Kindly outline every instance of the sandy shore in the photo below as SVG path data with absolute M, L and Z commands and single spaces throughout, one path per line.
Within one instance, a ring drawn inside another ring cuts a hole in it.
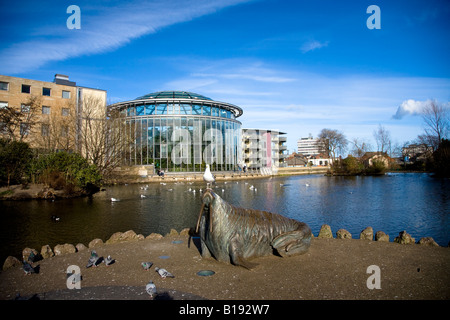
M 363 300 L 370 299 L 396 300 L 413 299 L 450 299 L 450 248 L 400 244 L 354 239 L 313 239 L 309 252 L 301 256 L 286 258 L 275 256 L 262 257 L 252 260 L 259 265 L 252 271 L 219 262 L 213 259 L 202 259 L 199 252 L 198 239 L 180 236 L 165 236 L 159 240 L 149 239 L 102 245 L 95 248 L 100 257 L 110 255 L 117 261 L 109 267 L 102 263 L 97 267 L 85 268 L 90 254 L 90 249 L 75 253 L 57 256 L 36 262 L 40 270 L 38 274 L 26 275 L 19 266 L 0 272 L 0 300 L 13 300 L 18 292 L 23 297 L 29 297 L 35 294 L 41 299 L 50 300 L 77 299 L 106 299 L 149 300 L 144 286 L 151 280 L 155 282 L 162 299 L 186 299 L 253 300 L 268 299 L 272 300 L 335 299 Z M 66 284 L 66 270 L 71 264 L 81 268 L 81 289 L 68 290 Z M 380 267 L 380 289 L 368 289 L 366 280 L 373 274 L 366 271 L 371 264 Z M 155 267 L 162 267 L 174 274 L 175 278 L 161 279 L 155 271 Z M 150 261 L 154 264 L 148 272 L 141 268 L 142 261 Z M 202 270 L 211 270 L 216 273 L 211 276 L 200 276 L 196 273 Z

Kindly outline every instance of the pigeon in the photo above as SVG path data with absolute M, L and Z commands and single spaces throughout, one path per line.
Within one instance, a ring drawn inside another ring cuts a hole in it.
M 153 281 L 150 281 L 146 286 L 146 291 L 150 296 L 151 297 L 153 298 L 154 294 L 156 297 L 157 293 L 157 292 L 155 284 L 154 285 Z
M 175 276 L 173 275 L 165 269 L 156 267 L 155 270 L 164 280 L 167 276 L 168 277 L 174 278 Z
M 98 260 L 99 260 L 99 256 L 97 254 L 95 250 L 93 250 L 91 251 L 91 255 L 90 257 L 87 265 L 86 268 L 88 268 L 92 266 L 97 266 Z
M 112 264 L 116 261 L 115 260 L 114 258 L 113 260 L 109 254 L 106 259 L 104 261 L 105 265 L 108 266 L 111 264 Z
M 27 261 L 31 263 L 35 262 L 36 258 L 36 256 L 33 251 L 31 251 L 29 256 L 28 257 Z
M 209 164 L 206 164 L 206 168 L 203 176 L 203 180 L 207 183 L 207 189 L 211 183 L 212 184 L 215 180 L 215 179 L 210 170 Z
M 144 270 L 149 270 L 153 264 L 152 262 L 142 262 L 141 265 Z
M 33 273 L 36 273 L 35 269 L 27 262 L 25 261 L 23 261 L 23 265 L 22 267 L 26 275 L 29 275 Z

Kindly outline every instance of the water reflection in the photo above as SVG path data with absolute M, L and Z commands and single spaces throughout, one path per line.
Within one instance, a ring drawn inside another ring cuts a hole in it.
M 375 177 L 325 177 L 320 175 L 280 177 L 243 181 L 218 182 L 214 191 L 233 205 L 279 213 L 308 223 L 316 236 L 322 224 L 329 224 L 334 232 L 345 227 L 356 239 L 365 227 L 372 226 L 375 232 L 381 230 L 389 234 L 392 241 L 400 231 L 405 230 L 418 240 L 425 236 L 431 236 L 441 245 L 446 245 L 450 239 L 450 209 L 449 180 L 436 180 L 425 174 L 395 174 L 391 176 Z M 108 239 L 114 232 L 132 230 L 146 236 L 153 232 L 165 234 L 173 228 L 179 231 L 187 227 L 194 227 L 200 206 L 201 189 L 206 187 L 203 182 L 167 182 L 163 184 L 149 184 L 147 189 L 144 185 L 112 186 L 90 198 L 46 201 L 1 202 L 0 228 L 1 262 L 9 255 L 20 256 L 23 247 L 31 247 L 40 250 L 42 245 L 48 244 L 52 247 L 58 243 L 87 244 L 94 238 Z M 52 214 L 62 219 L 58 223 L 51 219 Z M 121 201 L 111 202 L 112 197 Z

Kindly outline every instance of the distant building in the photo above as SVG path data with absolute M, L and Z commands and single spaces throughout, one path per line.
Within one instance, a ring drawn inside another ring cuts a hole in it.
M 250 169 L 270 168 L 269 171 L 276 168 L 285 166 L 285 159 L 287 155 L 286 137 L 286 133 L 275 130 L 253 129 L 242 129 L 243 165 Z
M 293 167 L 306 166 L 308 162 L 308 159 L 304 156 L 301 154 L 296 153 L 294 152 L 286 157 L 285 162 L 288 167 Z
M 327 166 L 331 165 L 333 161 L 332 160 L 331 158 L 324 154 L 316 154 L 318 155 L 313 155 L 308 157 L 308 162 L 312 164 L 310 165 L 317 166 Z
M 321 143 L 320 139 L 316 138 L 315 139 L 311 136 L 304 138 L 300 138 L 297 142 L 297 152 L 306 156 L 310 156 L 317 155 L 323 152 L 323 143 Z
M 366 166 L 372 166 L 374 161 L 379 161 L 383 163 L 385 167 L 389 167 L 392 160 L 387 154 L 386 152 L 366 152 L 361 158 L 361 159 L 365 165 Z
M 0 137 L 13 137 L 29 143 L 31 147 L 36 149 L 78 151 L 83 153 L 82 133 L 87 130 L 85 123 L 85 114 L 87 109 L 92 109 L 89 114 L 97 119 L 105 119 L 107 91 L 78 86 L 65 75 L 56 74 L 52 82 L 43 81 L 0 75 L 0 108 L 11 108 L 17 112 L 23 114 L 23 122 L 9 132 L 6 129 L 6 123 L 0 123 Z M 91 133 L 83 135 L 92 137 Z
M 410 144 L 409 146 L 405 147 L 402 148 L 402 157 L 403 161 L 407 162 L 424 161 L 427 157 L 431 155 L 432 151 L 432 147 L 428 146 L 425 144 Z

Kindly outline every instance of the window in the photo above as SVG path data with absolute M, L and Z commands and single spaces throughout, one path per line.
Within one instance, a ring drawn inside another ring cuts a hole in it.
M 28 93 L 29 95 L 31 88 L 30 90 L 31 86 L 30 85 L 26 85 L 22 84 L 22 87 L 21 92 L 24 93 Z
M 49 136 L 49 125 L 47 124 L 42 124 L 41 127 L 41 135 L 44 136 Z
M 62 98 L 69 99 L 70 99 L 70 91 L 67 91 L 63 90 L 62 93 Z
M 42 95 L 45 96 L 50 96 L 51 94 L 51 90 L 50 88 L 46 88 L 44 87 L 42 91 Z
M 1 102 L 0 100 L 0 109 L 8 107 L 8 102 Z
M 21 107 L 21 112 L 25 113 L 29 113 L 30 111 L 30 106 L 29 106 L 22 104 Z
M 62 116 L 69 116 L 70 114 L 70 109 L 68 108 L 62 108 Z
M 9 83 L 7 82 L 0 82 L 0 90 L 8 91 L 9 89 Z
M 49 115 L 50 113 L 50 107 L 46 106 L 42 106 L 42 114 L 44 114 Z
M 27 123 L 20 123 L 20 134 L 23 136 L 28 135 L 29 131 L 29 124 Z
M 61 137 L 68 137 L 69 133 L 69 127 L 67 126 L 62 126 L 61 129 Z

